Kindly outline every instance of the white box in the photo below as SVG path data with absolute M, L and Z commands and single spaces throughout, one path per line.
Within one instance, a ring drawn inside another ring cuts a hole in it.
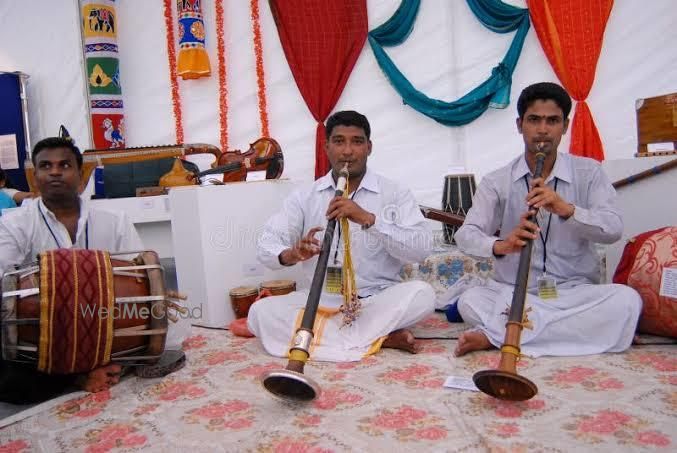
M 274 271 L 264 268 L 256 259 L 256 243 L 268 218 L 282 208 L 282 202 L 297 184 L 286 180 L 267 180 L 200 187 L 194 186 L 174 188 L 169 192 L 172 236 L 179 291 L 187 295 L 193 324 L 211 327 L 224 327 L 235 318 L 229 298 L 229 289 L 244 285 L 258 286 L 262 281 L 277 279 L 296 279 L 298 289 L 310 286 L 302 274 L 301 265 Z

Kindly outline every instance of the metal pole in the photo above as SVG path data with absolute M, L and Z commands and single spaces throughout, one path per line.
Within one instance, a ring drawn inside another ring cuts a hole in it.
M 32 145 L 30 136 L 30 132 L 28 115 L 27 92 L 26 86 L 26 82 L 29 77 L 30 76 L 26 74 L 21 72 L 16 72 L 19 78 L 20 96 L 22 107 L 22 112 L 24 127 L 24 136 L 25 142 L 26 160 L 32 160 Z

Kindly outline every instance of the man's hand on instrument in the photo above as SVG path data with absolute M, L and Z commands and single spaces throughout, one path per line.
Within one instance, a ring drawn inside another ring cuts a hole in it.
M 289 266 L 299 262 L 307 260 L 320 253 L 320 241 L 313 236 L 324 228 L 320 227 L 315 227 L 310 229 L 306 235 L 293 247 L 285 250 L 280 255 L 279 260 L 281 264 Z
M 352 200 L 344 197 L 336 196 L 330 203 L 326 214 L 328 219 L 338 219 L 347 218 L 351 221 L 365 227 L 368 227 L 374 224 L 376 219 L 375 215 L 365 210 Z
M 498 256 L 505 255 L 512 253 L 520 252 L 522 248 L 526 245 L 526 239 L 536 239 L 537 235 L 540 230 L 537 224 L 528 220 L 528 216 L 536 214 L 533 210 L 525 213 L 521 216 L 519 225 L 513 229 L 505 239 L 501 240 L 495 241 L 493 247 L 493 253 Z
M 549 212 L 553 213 L 565 219 L 569 218 L 574 212 L 574 205 L 569 203 L 550 187 L 546 185 L 543 178 L 535 178 L 531 184 L 531 189 L 527 195 L 527 202 L 530 208 L 535 209 L 544 209 Z

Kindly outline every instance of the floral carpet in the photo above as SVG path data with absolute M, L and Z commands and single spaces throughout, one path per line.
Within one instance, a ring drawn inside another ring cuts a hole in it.
M 267 356 L 256 339 L 235 338 L 229 331 L 195 328 L 183 345 L 188 359 L 186 367 L 162 379 L 127 378 L 107 392 L 77 396 L 0 430 L 0 452 L 47 451 L 126 452 L 133 451 L 248 452 L 334 452 L 348 451 L 431 452 L 614 451 L 677 451 L 677 345 L 641 345 L 623 353 L 571 358 L 522 359 L 517 371 L 537 384 L 540 392 L 530 401 L 517 403 L 501 402 L 481 393 L 444 388 L 442 384 L 448 375 L 470 377 L 476 371 L 497 366 L 498 351 L 473 353 L 459 359 L 451 356 L 457 340 L 439 338 L 446 328 L 454 337 L 460 326 L 447 324 L 438 313 L 416 326 L 417 335 L 437 338 L 422 340 L 424 348 L 417 356 L 389 349 L 355 363 L 309 363 L 305 372 L 322 386 L 322 397 L 307 405 L 282 403 L 269 396 L 257 381 L 261 372 L 282 367 L 287 361 Z

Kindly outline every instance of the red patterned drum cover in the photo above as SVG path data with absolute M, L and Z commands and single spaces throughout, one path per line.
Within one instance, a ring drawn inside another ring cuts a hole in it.
M 114 258 L 106 251 L 71 249 L 58 249 L 40 253 L 37 266 L 29 265 L 14 272 L 6 273 L 2 282 L 0 351 L 3 359 L 34 363 L 39 371 L 49 374 L 67 374 L 87 372 L 115 360 L 127 359 L 135 364 L 157 362 L 164 350 L 167 327 L 164 283 L 156 252 L 142 252 L 137 259 L 139 263 Z M 29 291 L 26 295 L 16 296 L 5 290 Z

